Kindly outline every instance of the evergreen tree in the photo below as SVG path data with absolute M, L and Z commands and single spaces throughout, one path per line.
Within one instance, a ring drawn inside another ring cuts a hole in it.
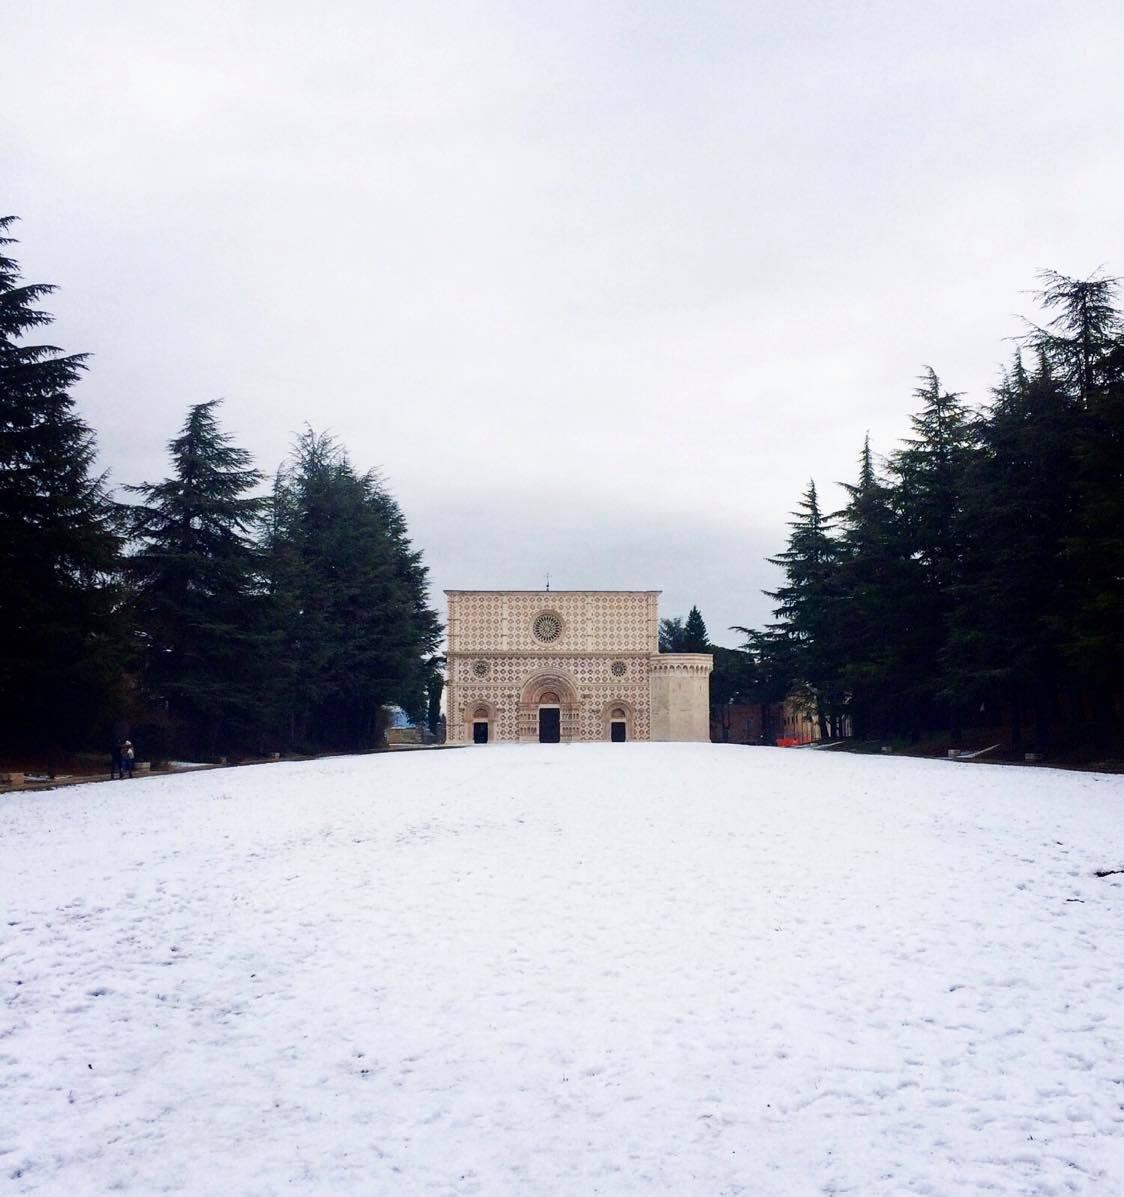
M 670 617 L 660 619 L 658 643 L 659 651 L 665 653 L 676 653 L 686 651 L 683 646 L 685 637 L 685 630 L 682 617 Z
M 365 475 L 369 508 L 381 518 L 391 544 L 394 568 L 393 604 L 388 605 L 388 611 L 397 628 L 397 638 L 389 637 L 384 662 L 383 678 L 401 704 L 420 721 L 426 713 L 428 692 L 434 668 L 430 658 L 440 641 L 443 630 L 436 612 L 429 606 L 428 573 L 421 551 L 413 548 L 404 515 L 397 501 L 374 470 Z
M 263 478 L 252 465 L 250 454 L 218 429 L 216 400 L 192 406 L 179 436 L 169 443 L 173 475 L 162 482 L 127 488 L 145 500 L 132 509 L 132 528 L 137 547 L 126 563 L 134 584 L 136 621 L 145 646 L 144 684 L 148 693 L 168 714 L 174 738 L 189 750 L 211 754 L 254 741 L 264 686 L 261 663 L 265 642 L 259 553 L 253 536 L 265 503 L 251 493 Z
M 447 663 L 444 656 L 434 656 L 429 663 L 429 670 L 426 688 L 426 723 L 431 734 L 436 737 L 439 729 L 441 710 L 441 701 L 444 688 L 444 676 L 443 671 Z
M 1052 317 L 1044 328 L 1031 323 L 1025 340 L 1048 359 L 1055 379 L 1085 406 L 1096 393 L 1103 391 L 1112 381 L 1124 327 L 1114 298 L 1121 279 L 1097 272 L 1085 279 L 1075 279 L 1051 270 L 1038 272 L 1042 288 L 1037 296 L 1039 303 Z
M 682 645 L 679 651 L 690 653 L 707 653 L 711 648 L 705 623 L 697 606 L 693 605 L 683 627 Z
M 779 631 L 774 628 L 763 631 L 736 625 L 731 630 L 743 633 L 747 639 L 739 650 L 747 659 L 746 698 L 764 703 L 782 703 L 803 681 L 800 662 L 792 639 L 783 628 Z
M 1044 285 L 1038 301 L 1052 317 L 1044 328 L 1032 327 L 1029 338 L 1079 409 L 1074 432 L 1075 457 L 1072 472 L 1077 494 L 1064 550 L 1072 573 L 1074 603 L 1064 629 L 1064 649 L 1069 665 L 1084 681 L 1084 692 L 1074 717 L 1093 729 L 1099 748 L 1124 744 L 1124 636 L 1120 633 L 1124 623 L 1124 322 L 1116 302 L 1120 279 L 1098 273 L 1079 280 L 1049 270 L 1039 275 Z
M 943 390 L 935 370 L 928 366 L 915 393 L 922 410 L 911 418 L 914 434 L 894 456 L 891 463 L 896 479 L 896 501 L 906 541 L 921 570 L 922 591 L 915 602 L 917 636 L 913 669 L 916 681 L 910 696 L 915 728 L 935 725 L 943 712 L 954 741 L 958 738 L 960 714 L 958 698 L 950 693 L 940 673 L 940 660 L 946 641 L 958 586 L 962 578 L 964 552 L 962 511 L 965 472 L 973 450 L 973 425 L 960 396 Z
M 1087 696 L 1078 715 L 1093 729 L 1095 742 L 1100 749 L 1124 749 L 1124 521 L 1124 344 L 1115 351 L 1104 367 L 1111 373 L 1104 386 L 1091 394 L 1076 443 L 1077 469 L 1077 511 L 1065 548 L 1081 586 L 1066 632 L 1065 650 L 1070 664 L 1086 681 Z
M 920 590 L 920 570 L 910 554 L 893 501 L 893 492 L 876 474 L 868 436 L 861 451 L 858 482 L 844 485 L 850 501 L 838 515 L 837 615 L 833 632 L 842 664 L 841 685 L 849 697 L 848 707 L 854 735 L 861 738 L 904 730 L 917 731 L 913 670 L 918 648 L 915 619 L 916 600 Z
M 1074 583 L 1064 549 L 1073 519 L 1075 480 L 1074 437 L 1081 417 L 1077 398 L 1058 383 L 1043 352 L 1034 376 L 1027 375 L 1019 355 L 993 394 L 993 402 L 977 423 L 976 439 L 979 447 L 966 472 L 964 492 L 965 569 L 957 590 L 943 670 L 955 693 L 995 708 L 1002 703 L 1010 714 L 1014 746 L 1022 746 L 1024 721 L 1034 721 L 1037 747 L 1049 747 L 1062 685 L 1062 645 Z
M 85 368 L 86 355 L 65 355 L 53 345 L 24 343 L 26 335 L 52 321 L 37 304 L 55 288 L 43 284 L 21 285 L 18 264 L 5 254 L 14 217 L 0 218 L 0 741 L 10 748 L 44 751 L 90 742 L 119 713 L 125 650 L 115 576 L 119 547 L 114 508 L 106 495 L 105 476 L 93 472 L 96 453 L 95 435 L 78 415 L 70 392 Z
M 344 749 L 375 746 L 382 734 L 378 716 L 383 705 L 397 703 L 412 714 L 422 712 L 432 669 L 429 659 L 438 642 L 441 627 L 427 601 L 427 573 L 419 553 L 411 547 L 400 507 L 372 471 L 360 476 L 332 438 L 307 430 L 298 440 L 293 456 L 279 474 L 274 491 L 270 531 L 271 593 L 278 629 L 278 694 L 281 735 L 293 747 Z
M 823 738 L 837 732 L 844 713 L 845 698 L 841 684 L 841 664 L 833 633 L 838 604 L 836 578 L 837 548 L 830 534 L 832 523 L 821 511 L 816 486 L 812 480 L 789 526 L 791 530 L 785 550 L 770 561 L 784 570 L 785 584 L 767 595 L 777 602 L 771 631 L 776 649 L 782 641 L 784 654 L 790 658 L 796 675 L 812 696 Z

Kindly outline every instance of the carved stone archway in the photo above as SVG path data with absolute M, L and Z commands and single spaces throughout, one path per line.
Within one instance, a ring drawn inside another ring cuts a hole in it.
M 552 671 L 535 674 L 525 682 L 521 691 L 518 716 L 519 738 L 521 742 L 537 742 L 539 738 L 539 710 L 541 705 L 558 706 L 560 713 L 560 740 L 565 743 L 579 738 L 579 699 L 575 683 L 565 673 Z
M 611 726 L 614 721 L 619 721 L 623 718 L 626 725 L 626 738 L 630 741 L 636 738 L 637 717 L 635 707 L 630 702 L 618 698 L 610 701 L 603 706 L 601 712 L 601 720 L 602 738 L 608 741 L 611 737 Z
M 495 742 L 497 734 L 497 708 L 491 703 L 486 700 L 477 698 L 469 701 L 463 708 L 464 742 L 470 744 L 474 743 L 474 724 L 482 720 L 486 721 L 488 725 L 488 734 L 487 743 Z

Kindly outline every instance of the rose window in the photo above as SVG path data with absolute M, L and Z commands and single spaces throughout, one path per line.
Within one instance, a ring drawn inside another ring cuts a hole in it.
M 543 613 L 536 618 L 533 627 L 533 633 L 538 640 L 545 643 L 550 643 L 557 640 L 561 633 L 561 624 L 557 616 L 550 613 Z
M 614 661 L 611 666 L 611 672 L 614 677 L 623 677 L 628 669 L 624 661 Z
M 473 673 L 478 677 L 482 677 L 488 674 L 489 670 L 488 662 L 483 660 L 478 660 L 473 663 L 472 668 Z

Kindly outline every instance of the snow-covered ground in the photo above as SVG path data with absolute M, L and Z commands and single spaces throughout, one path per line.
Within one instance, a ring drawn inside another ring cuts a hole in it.
M 1124 1194 L 1124 876 L 1095 877 L 1095 869 L 1124 867 L 1124 778 L 803 751 L 635 744 L 471 749 L 272 765 L 0 797 L 0 1193 L 669 1195 Z

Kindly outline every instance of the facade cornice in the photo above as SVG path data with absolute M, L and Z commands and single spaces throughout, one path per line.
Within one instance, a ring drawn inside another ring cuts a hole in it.
M 713 671 L 713 655 L 698 653 L 660 653 L 649 656 L 650 667 L 653 672 L 671 673 L 676 672 L 702 672 L 709 673 Z
M 568 590 L 557 589 L 545 590 L 522 590 L 518 589 L 510 590 L 463 590 L 447 589 L 442 592 L 447 596 L 458 595 L 495 595 L 518 594 L 525 595 L 529 594 L 540 595 L 544 597 L 555 595 L 618 595 L 622 596 L 641 595 L 661 595 L 663 590 L 618 590 L 602 589 Z
M 649 660 L 652 654 L 644 650 L 609 651 L 605 650 L 590 651 L 580 648 L 541 650 L 536 649 L 518 650 L 479 650 L 459 649 L 445 654 L 447 660 L 468 658 L 479 659 L 510 659 L 543 660 L 562 658 L 584 658 L 643 660 Z

